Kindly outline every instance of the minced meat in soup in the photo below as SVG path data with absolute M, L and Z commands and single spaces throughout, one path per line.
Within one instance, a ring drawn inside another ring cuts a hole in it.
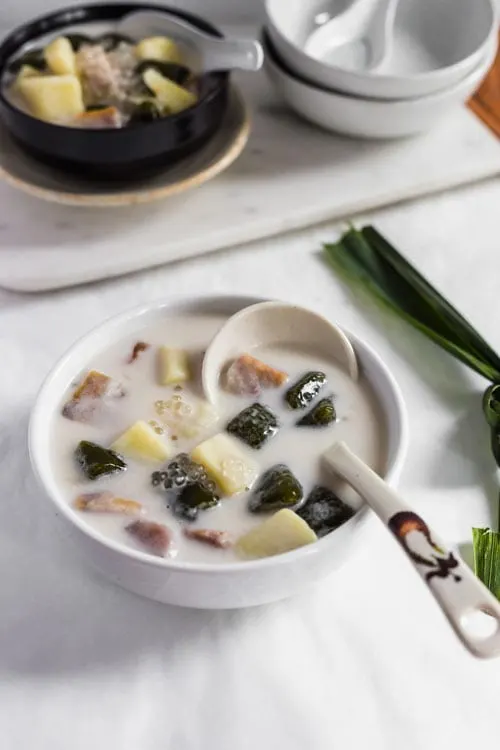
M 109 33 L 94 38 L 78 34 L 57 37 L 44 47 L 30 50 L 11 61 L 4 82 L 4 90 L 12 103 L 37 118 L 59 125 L 90 129 L 112 129 L 174 115 L 194 105 L 198 98 L 198 80 L 186 65 L 180 48 L 173 40 L 162 36 L 145 38 L 137 43 L 121 35 Z

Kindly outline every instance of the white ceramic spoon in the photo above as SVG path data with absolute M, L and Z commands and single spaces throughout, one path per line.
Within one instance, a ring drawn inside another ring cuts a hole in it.
M 202 383 L 206 398 L 211 402 L 215 403 L 220 384 L 220 374 L 230 360 L 259 346 L 277 344 L 290 344 L 320 353 L 332 359 L 355 380 L 358 376 L 357 359 L 351 343 L 343 331 L 319 315 L 301 307 L 286 303 L 271 301 L 257 304 L 247 307 L 229 318 L 209 344 L 204 356 L 202 366 Z
M 399 0 L 353 0 L 353 2 L 344 12 L 323 24 L 312 33 L 307 40 L 304 48 L 307 54 L 330 64 L 368 71 L 374 71 L 386 61 L 392 52 L 394 21 Z
M 263 62 L 263 51 L 261 46 L 257 41 L 251 40 L 229 39 L 219 39 L 203 32 L 186 22 L 162 12 L 150 11 L 137 11 L 124 16 L 116 26 L 118 32 L 136 39 L 148 36 L 163 35 L 175 38 L 191 48 L 199 59 L 201 71 L 205 73 L 213 71 L 223 71 L 237 69 L 252 71 L 259 70 Z
M 324 453 L 323 457 L 327 464 L 362 496 L 366 502 L 393 534 L 434 596 L 457 635 L 469 651 L 477 657 L 490 658 L 500 655 L 500 604 L 455 552 L 450 551 L 421 518 L 373 471 L 348 449 L 344 443 L 338 442 Z M 495 630 L 481 637 L 471 629 L 473 616 L 488 614 L 492 619 L 484 618 Z

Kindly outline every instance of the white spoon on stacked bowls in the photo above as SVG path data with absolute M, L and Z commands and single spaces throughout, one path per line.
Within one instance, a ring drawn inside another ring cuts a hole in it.
M 187 46 L 192 53 L 198 60 L 200 70 L 205 73 L 216 71 L 229 71 L 235 69 L 250 71 L 258 71 L 263 64 L 263 51 L 261 45 L 254 40 L 218 38 L 205 33 L 186 22 L 162 12 L 150 11 L 137 11 L 124 16 L 117 26 L 117 32 L 136 38 L 147 36 L 161 35 L 170 36 Z
M 352 4 L 343 12 L 319 26 L 308 38 L 305 45 L 305 52 L 318 60 L 350 69 L 372 72 L 381 67 L 390 56 L 392 51 L 395 16 L 399 0 L 353 0 Z M 319 16 L 328 18 L 330 14 L 327 9 Z

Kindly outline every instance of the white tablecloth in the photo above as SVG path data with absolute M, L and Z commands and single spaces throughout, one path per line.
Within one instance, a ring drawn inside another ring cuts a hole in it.
M 148 300 L 201 293 L 244 293 L 285 297 L 310 305 L 371 341 L 394 370 L 407 400 L 412 440 L 401 486 L 409 501 L 452 543 L 469 542 L 471 526 L 489 523 L 495 512 L 496 479 L 480 405 L 481 381 L 398 321 L 385 325 L 355 304 L 319 257 L 320 242 L 336 237 L 336 227 L 323 227 L 111 282 L 33 297 L 0 292 L 0 747 L 5 750 L 187 750 L 429 750 L 496 746 L 499 735 L 500 662 L 477 662 L 464 651 L 399 549 L 374 520 L 365 545 L 341 571 L 292 600 L 248 611 L 209 612 L 178 609 L 143 600 L 106 583 L 75 559 L 67 541 L 53 527 L 48 503 L 36 485 L 27 461 L 26 434 L 29 413 L 38 387 L 57 357 L 79 336 L 108 316 Z M 498 222 L 500 184 L 493 182 L 377 213 L 372 219 L 458 304 L 496 348 L 500 350 Z

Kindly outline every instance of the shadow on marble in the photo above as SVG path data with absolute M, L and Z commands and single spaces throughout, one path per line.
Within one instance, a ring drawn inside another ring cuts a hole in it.
M 284 105 L 270 99 L 259 105 L 259 114 L 252 123 L 252 129 L 248 145 L 237 160 L 224 175 L 230 181 L 232 177 L 246 179 L 268 177 L 290 173 L 291 178 L 299 180 L 302 172 L 311 173 L 322 167 L 326 170 L 347 165 L 352 166 L 353 170 L 362 169 L 367 159 L 375 157 L 383 163 L 384 155 L 393 145 L 384 142 L 362 141 L 337 134 L 332 138 L 332 134 L 304 121 Z M 307 144 L 307 148 L 300 149 L 301 136 Z M 295 140 L 290 140 L 290 130 L 294 132 Z
M 463 542 L 458 545 L 458 551 L 462 558 L 471 569 L 474 570 L 474 553 L 473 546 L 472 542 L 468 541 L 469 542 Z
M 187 200 L 187 196 L 181 195 L 171 198 L 167 201 L 160 201 L 149 204 L 122 207 L 100 208 L 67 206 L 41 200 L 16 190 L 7 185 L 0 184 L 0 200 L 4 217 L 0 226 L 0 249 L 5 248 L 9 250 L 27 248 L 31 251 L 41 248 L 45 252 L 50 248 L 67 247 L 68 252 L 86 252 L 87 246 L 117 235 L 126 235 L 128 227 L 147 226 L 149 222 L 157 221 L 158 216 L 170 210 L 175 211 L 176 207 Z

